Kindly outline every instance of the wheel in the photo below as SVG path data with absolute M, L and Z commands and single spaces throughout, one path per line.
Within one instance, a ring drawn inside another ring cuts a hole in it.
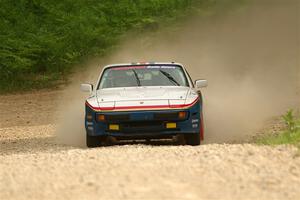
M 184 136 L 186 144 L 189 145 L 195 146 L 200 145 L 200 134 L 198 133 L 194 133 L 196 134 L 185 134 Z
M 98 136 L 92 136 L 86 135 L 86 143 L 87 147 L 92 148 L 101 146 L 102 140 L 102 138 Z

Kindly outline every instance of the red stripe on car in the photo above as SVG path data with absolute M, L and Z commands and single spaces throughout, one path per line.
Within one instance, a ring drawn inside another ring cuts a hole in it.
M 93 109 L 93 110 L 100 111 L 117 110 L 125 110 L 142 109 L 154 109 L 171 108 L 178 108 L 178 109 L 191 106 L 195 104 L 199 99 L 200 98 L 196 98 L 193 102 L 189 104 L 171 105 L 161 105 L 143 106 L 128 106 L 110 107 L 95 107 L 91 105 L 86 101 L 86 105 Z

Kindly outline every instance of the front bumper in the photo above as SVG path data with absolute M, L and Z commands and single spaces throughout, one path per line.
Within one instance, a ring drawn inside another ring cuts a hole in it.
M 96 111 L 91 108 L 87 105 L 86 106 L 85 125 L 86 131 L 89 136 L 112 136 L 122 138 L 130 137 L 141 138 L 162 138 L 180 134 L 201 134 L 202 128 L 202 121 L 201 117 L 202 109 L 200 102 L 196 102 L 194 105 L 187 109 L 150 110 L 146 111 L 128 111 L 104 112 Z M 182 112 L 183 111 L 187 113 L 185 119 L 179 119 L 175 117 L 174 113 Z M 104 121 L 98 121 L 97 117 L 100 113 L 106 116 Z M 167 128 L 166 123 L 176 123 L 176 128 Z M 119 130 L 110 130 L 108 125 L 118 125 Z

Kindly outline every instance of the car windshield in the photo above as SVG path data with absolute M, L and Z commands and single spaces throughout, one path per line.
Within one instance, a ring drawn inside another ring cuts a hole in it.
M 155 65 L 149 66 L 124 66 L 107 68 L 104 72 L 101 78 L 100 85 L 99 83 L 98 89 L 108 88 L 123 87 L 127 87 L 150 86 L 188 86 L 187 79 L 183 71 L 182 67 L 174 65 L 163 65 L 159 66 Z

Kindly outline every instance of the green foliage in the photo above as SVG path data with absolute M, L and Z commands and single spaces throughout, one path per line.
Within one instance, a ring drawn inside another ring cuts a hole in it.
M 141 30 L 156 30 L 162 20 L 175 20 L 184 15 L 195 6 L 200 7 L 204 9 L 215 5 L 217 1 L 213 0 L 0 0 L 0 91 L 9 91 L 15 88 L 21 89 L 25 89 L 29 87 L 42 87 L 47 86 L 46 82 L 50 82 L 65 77 L 73 66 L 80 62 L 88 56 L 101 56 L 114 45 L 123 34 L 130 29 Z M 228 2 L 243 1 L 241 0 L 229 0 Z M 224 5 L 225 0 L 220 0 Z
M 291 133 L 293 133 L 297 131 L 296 122 L 295 115 L 294 117 L 293 111 L 291 108 L 286 114 L 282 116 L 282 117 L 286 124 L 288 128 L 288 131 Z
M 300 119 L 297 119 L 294 114 L 293 110 L 290 110 L 283 116 L 282 117 L 287 126 L 286 130 L 274 135 L 267 135 L 261 138 L 259 138 L 257 142 L 260 144 L 272 145 L 287 144 L 291 144 L 295 145 L 300 148 L 300 128 L 299 130 L 300 124 Z
M 52 77 L 53 74 L 64 74 L 68 73 L 71 67 L 87 56 L 103 55 L 107 49 L 116 43 L 118 37 L 131 28 L 137 28 L 152 27 L 160 19 L 178 15 L 177 13 L 182 12 L 191 6 L 192 0 L 84 0 L 50 0 L 18 0 L 14 1 L 8 0 L 0 0 L 0 64 L 1 90 L 16 86 L 21 86 L 28 82 L 34 74 L 44 77 Z

